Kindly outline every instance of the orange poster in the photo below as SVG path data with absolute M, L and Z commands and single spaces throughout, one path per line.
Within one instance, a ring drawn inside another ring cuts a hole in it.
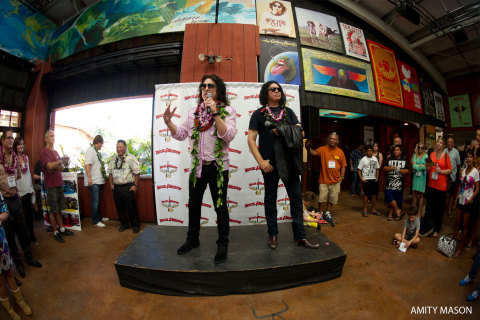
M 395 56 L 393 50 L 367 39 L 373 69 L 376 86 L 378 102 L 387 104 L 403 108 L 403 100 L 401 86 Z

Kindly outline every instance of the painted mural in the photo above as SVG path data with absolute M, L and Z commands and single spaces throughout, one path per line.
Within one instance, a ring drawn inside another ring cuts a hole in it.
M 215 22 L 216 0 L 131 0 L 127 1 L 113 0 L 102 0 L 87 9 L 80 15 L 67 23 L 55 32 L 48 55 L 53 61 L 61 59 L 83 50 L 107 43 L 150 34 L 184 31 L 185 25 L 189 23 L 202 23 Z
M 0 43 L 0 49 L 20 58 L 33 62 L 37 60 L 45 60 L 51 35 L 57 26 L 40 13 L 34 13 L 19 1 L 15 0 L 0 0 L 0 28 L 1 32 Z
M 451 128 L 466 127 L 471 127 L 472 125 L 471 108 L 469 98 L 469 96 L 465 94 L 466 95 L 461 95 L 453 96 L 449 97 L 448 100 L 450 115 Z
M 256 25 L 256 19 L 255 0 L 219 0 L 219 10 L 218 23 L 227 23 L 250 24 Z
M 367 45 L 364 35 L 363 30 L 346 24 L 344 23 L 340 23 L 346 54 L 353 57 L 368 61 L 370 61 Z
M 297 45 L 296 41 L 287 39 L 281 39 L 274 37 L 270 37 L 262 36 L 260 40 L 261 55 L 259 60 L 260 82 L 275 81 L 282 84 L 294 84 L 301 85 L 300 66 Z
M 370 64 L 354 59 L 326 52 L 302 48 L 304 76 L 305 76 L 305 86 L 306 90 L 342 95 L 367 100 L 375 101 L 375 88 Z

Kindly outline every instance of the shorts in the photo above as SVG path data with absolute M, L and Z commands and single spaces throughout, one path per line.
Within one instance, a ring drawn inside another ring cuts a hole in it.
M 415 234 L 410 233 L 406 232 L 405 235 L 405 240 L 410 241 L 412 238 L 413 240 L 413 238 Z
M 373 195 L 377 196 L 378 194 L 378 182 L 374 180 L 367 180 L 365 181 L 367 182 L 363 183 L 363 187 L 364 195 L 369 197 Z
M 473 202 L 467 205 L 464 205 L 458 204 L 457 208 L 463 212 L 464 213 L 469 213 L 471 217 L 476 219 L 478 217 L 479 211 L 478 205 L 478 201 L 474 200 Z M 477 197 L 478 199 L 478 196 Z
M 403 201 L 403 190 L 392 190 L 386 189 L 385 192 L 385 197 L 384 201 L 388 203 L 389 203 L 395 200 L 398 203 L 396 204 L 404 202 Z
M 61 187 L 47 188 L 47 195 L 48 207 L 50 208 L 50 212 L 54 213 L 58 213 L 65 209 L 65 200 L 64 195 L 63 186 L 59 186 Z
M 340 192 L 340 188 L 341 180 L 339 182 L 332 184 L 320 184 L 319 187 L 319 203 L 323 203 L 327 201 L 333 205 L 337 204 L 338 202 L 338 197 Z

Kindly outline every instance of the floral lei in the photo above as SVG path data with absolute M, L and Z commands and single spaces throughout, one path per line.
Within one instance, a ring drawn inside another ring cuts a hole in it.
M 22 154 L 24 165 L 23 167 L 19 162 L 19 164 L 20 168 L 22 173 L 25 174 L 28 170 L 28 160 L 27 156 L 23 153 Z
M 0 164 L 3 165 L 5 171 L 9 174 L 16 174 L 16 171 L 18 163 L 16 154 L 13 151 L 11 152 L 12 156 L 12 164 L 10 167 L 8 166 L 7 165 L 4 154 L 3 147 L 0 146 Z
M 275 115 L 267 103 L 266 107 L 265 107 L 260 110 L 262 114 L 263 114 L 265 118 L 265 122 L 270 121 L 268 122 L 272 122 L 286 124 L 287 119 L 287 115 L 286 106 L 280 106 L 281 110 L 277 117 Z
M 210 128 L 213 124 L 214 120 L 211 114 L 206 112 L 205 108 L 201 108 L 201 105 L 196 108 L 194 123 L 195 124 L 191 138 L 194 141 L 191 153 L 192 159 L 190 178 L 194 186 L 196 185 L 197 177 L 196 178 L 197 169 L 200 163 L 198 156 L 199 151 L 198 146 L 199 148 L 200 133 Z M 223 152 L 223 139 L 218 138 L 217 129 L 215 128 L 214 135 L 217 137 L 214 150 L 214 155 L 218 166 L 217 179 L 217 184 L 219 196 L 217 200 L 216 208 L 220 207 L 223 203 L 222 196 L 222 188 L 224 180 L 223 175 L 224 167 L 223 158 L 225 155 Z M 229 114 L 225 109 L 225 104 L 217 104 L 217 108 L 219 115 L 222 120 Z
M 107 180 L 105 168 L 105 165 L 101 155 L 94 144 L 91 144 L 91 147 L 93 147 L 96 153 L 98 159 L 100 163 L 100 169 L 102 176 L 105 181 Z

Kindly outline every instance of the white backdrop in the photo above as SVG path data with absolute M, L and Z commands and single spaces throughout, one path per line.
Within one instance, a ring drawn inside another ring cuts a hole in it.
M 177 107 L 173 121 L 177 125 L 184 123 L 189 109 L 196 107 L 199 83 L 178 83 L 174 84 L 157 85 L 155 89 L 153 132 L 153 145 L 154 155 L 153 162 L 157 223 L 161 225 L 188 225 L 188 187 L 189 171 L 191 160 L 188 148 L 188 138 L 184 141 L 178 141 L 172 138 L 168 129 L 163 120 L 163 114 L 166 108 L 167 99 L 171 99 L 172 107 Z M 263 176 L 247 145 L 247 133 L 251 114 L 260 106 L 258 96 L 262 83 L 227 83 L 227 92 L 232 107 L 236 110 L 237 116 L 236 126 L 238 131 L 235 138 L 230 144 L 230 177 L 227 198 L 231 225 L 245 225 L 266 223 L 263 204 L 264 198 Z M 216 215 L 211 197 L 209 188 L 207 188 L 203 200 L 201 218 L 202 225 L 212 226 L 216 225 Z M 279 183 L 277 205 L 279 222 L 285 220 L 290 220 L 290 203 L 281 179 Z M 281 85 L 287 97 L 287 104 L 299 118 L 300 111 L 298 85 Z

